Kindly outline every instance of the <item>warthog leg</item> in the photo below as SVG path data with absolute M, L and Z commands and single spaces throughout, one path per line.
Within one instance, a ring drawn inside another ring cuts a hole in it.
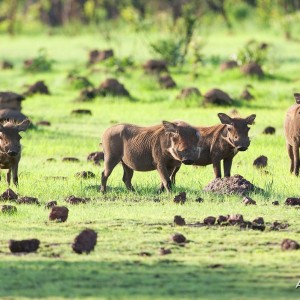
M 299 174 L 299 165 L 300 167 L 299 160 L 299 146 L 298 144 L 294 144 L 293 149 L 294 166 L 294 173 L 297 177 Z
M 122 161 L 123 170 L 124 171 L 123 176 L 123 178 L 122 179 L 126 186 L 128 190 L 133 191 L 135 191 L 133 187 L 131 182 L 133 175 L 134 171 L 130 168 Z
M 169 169 L 163 166 L 157 166 L 157 169 L 160 175 L 161 179 L 161 187 L 160 185 L 159 193 L 163 192 L 166 189 L 169 193 L 171 190 L 172 183 L 170 177 L 172 173 L 174 168 L 169 168 Z
M 220 160 L 216 160 L 218 161 L 213 161 L 213 167 L 216 179 L 217 178 L 221 178 L 222 174 L 221 176 L 221 164 Z
M 106 192 L 106 186 L 108 178 L 115 167 L 121 160 L 121 158 L 117 157 L 118 158 L 110 156 L 107 155 L 107 157 L 105 157 L 104 164 L 104 170 L 102 173 L 101 182 L 101 186 L 100 191 L 102 192 Z
M 18 164 L 15 164 L 11 169 L 13 177 L 13 182 L 15 186 L 18 186 Z
M 290 160 L 291 164 L 290 162 L 290 173 L 293 173 L 294 169 L 294 162 L 293 147 L 289 144 L 286 145 L 288 153 Z
M 230 158 L 227 158 L 223 160 L 224 173 L 224 177 L 230 177 L 230 173 L 232 165 L 232 160 L 234 159 Z
M 7 181 L 8 185 L 10 185 L 11 179 L 11 169 L 9 169 L 6 176 Z

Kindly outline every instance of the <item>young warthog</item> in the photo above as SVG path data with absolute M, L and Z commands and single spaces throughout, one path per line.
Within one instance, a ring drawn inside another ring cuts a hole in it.
M 194 165 L 201 166 L 205 166 L 211 164 L 213 164 L 214 173 L 216 178 L 222 177 L 221 170 L 221 162 L 223 159 L 224 173 L 224 177 L 229 177 L 231 169 L 233 157 L 240 151 L 246 151 L 250 144 L 248 133 L 250 129 L 248 125 L 253 125 L 256 115 L 251 115 L 244 119 L 242 118 L 232 118 L 223 113 L 219 113 L 218 116 L 222 124 L 209 127 L 196 127 L 200 133 L 201 137 L 200 145 L 201 151 L 200 156 L 194 163 Z M 179 169 L 177 166 L 172 173 L 171 179 L 174 184 L 175 182 L 175 175 Z
M 8 169 L 7 175 L 7 179 L 8 185 L 10 185 L 11 177 L 11 172 L 13 175 L 13 182 L 17 187 L 18 183 L 18 166 L 21 156 L 21 148 L 20 141 L 21 137 L 19 133 L 21 131 L 26 131 L 29 125 L 30 125 L 30 121 L 27 119 L 20 123 L 17 123 L 10 121 L 5 122 L 0 125 L 0 169 Z
M 285 132 L 286 144 L 288 152 L 291 162 L 290 168 L 290 172 L 295 174 L 297 177 L 299 174 L 299 165 L 300 167 L 299 158 L 300 135 L 300 93 L 295 93 L 294 96 L 297 104 L 292 105 L 288 110 L 286 116 L 284 126 Z
M 161 125 L 146 127 L 140 127 L 128 124 L 120 124 L 109 128 L 103 133 L 102 143 L 104 151 L 104 171 L 102 172 L 101 191 L 105 193 L 107 180 L 116 165 L 121 161 L 124 170 L 123 181 L 128 189 L 134 191 L 131 182 L 134 171 L 146 171 L 157 170 L 161 178 L 163 186 L 170 192 L 171 186 L 170 175 L 176 166 L 180 166 L 181 162 L 185 164 L 193 164 L 198 157 L 200 152 L 198 146 L 200 139 L 200 133 L 193 127 L 182 121 L 171 122 L 163 121 Z

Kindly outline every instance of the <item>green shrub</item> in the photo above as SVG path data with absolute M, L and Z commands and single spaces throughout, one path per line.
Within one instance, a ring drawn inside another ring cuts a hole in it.
M 39 72 L 48 72 L 52 70 L 52 67 L 55 61 L 54 60 L 49 58 L 47 54 L 47 52 L 45 48 L 41 48 L 40 50 L 39 48 L 38 54 L 35 58 L 28 60 L 27 59 L 24 63 L 24 70 L 28 72 L 34 73 Z
M 262 65 L 267 61 L 268 51 L 268 46 L 264 44 L 261 44 L 253 40 L 251 40 L 241 49 L 239 51 L 237 55 L 237 60 L 240 65 L 243 65 L 252 62 Z

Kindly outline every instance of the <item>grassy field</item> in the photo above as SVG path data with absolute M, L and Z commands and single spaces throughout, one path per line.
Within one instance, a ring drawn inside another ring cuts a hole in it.
M 22 134 L 23 156 L 20 163 L 19 188 L 12 188 L 21 195 L 38 197 L 42 206 L 17 205 L 18 213 L 12 216 L 0 215 L 0 299 L 237 299 L 297 299 L 300 291 L 294 288 L 300 279 L 298 267 L 300 260 L 298 251 L 283 252 L 279 246 L 284 237 L 300 241 L 299 210 L 282 205 L 286 197 L 299 196 L 299 179 L 289 174 L 289 161 L 285 148 L 283 125 L 285 110 L 294 103 L 293 93 L 299 90 L 299 67 L 300 61 L 299 44 L 285 41 L 277 32 L 245 32 L 204 34 L 205 46 L 203 50 L 207 63 L 199 69 L 199 78 L 192 78 L 190 64 L 181 69 L 171 68 L 171 73 L 177 84 L 175 90 L 162 90 L 154 78 L 143 74 L 141 64 L 152 56 L 147 43 L 158 38 L 156 33 L 143 34 L 113 31 L 111 40 L 107 41 L 100 34 L 76 36 L 26 36 L 14 37 L 0 36 L 1 58 L 11 60 L 15 65 L 14 70 L 0 70 L 0 91 L 9 90 L 21 93 L 26 90 L 26 85 L 44 79 L 52 94 L 28 97 L 23 103 L 23 112 L 34 122 L 47 119 L 53 126 L 33 129 Z M 99 150 L 100 137 L 106 128 L 117 122 L 128 122 L 143 125 L 157 124 L 164 120 L 183 119 L 194 125 L 209 125 L 218 123 L 217 112 L 230 112 L 232 107 L 205 107 L 175 100 L 180 89 L 189 86 L 197 86 L 203 94 L 211 88 L 218 87 L 229 93 L 236 101 L 236 108 L 242 116 L 257 114 L 256 122 L 250 132 L 253 141 L 247 152 L 238 154 L 234 160 L 232 174 L 240 174 L 267 192 L 250 196 L 258 202 L 256 206 L 244 206 L 239 196 L 220 196 L 206 193 L 202 190 L 213 178 L 212 166 L 198 168 L 183 166 L 177 177 L 177 184 L 172 194 L 156 195 L 160 181 L 157 172 L 135 173 L 133 180 L 136 193 L 127 192 L 122 181 L 121 167 L 117 166 L 109 179 L 109 191 L 105 196 L 98 192 L 102 168 L 86 161 L 87 154 Z M 270 43 L 273 60 L 266 64 L 265 69 L 268 75 L 263 79 L 243 77 L 237 69 L 222 73 L 211 58 L 227 59 L 252 38 L 262 42 Z M 251 221 L 260 215 L 268 224 L 276 220 L 289 223 L 288 229 L 276 231 L 241 230 L 237 227 L 173 227 L 174 215 L 181 215 L 190 223 L 201 221 L 208 215 L 243 213 L 245 219 Z M 67 73 L 75 68 L 97 86 L 107 77 L 117 77 L 131 93 L 134 101 L 123 98 L 98 98 L 91 102 L 74 102 L 80 91 L 68 82 Z M 87 69 L 88 49 L 113 47 L 117 57 L 131 56 L 136 65 L 117 75 L 102 64 Z M 35 56 L 42 46 L 56 62 L 51 72 L 32 74 L 24 73 L 21 61 Z M 98 231 L 98 243 L 91 255 L 78 255 L 72 252 L 71 244 L 77 234 L 86 227 Z M 38 253 L 25 255 L 11 255 L 7 245 L 9 239 L 21 239 L 36 238 L 42 240 Z M 48 222 L 48 211 L 42 205 L 51 200 L 57 200 L 59 204 L 68 206 L 70 213 L 66 223 Z M 269 158 L 267 174 L 254 168 L 251 163 L 258 155 L 265 155 Z M 91 203 L 76 206 L 66 205 L 64 199 L 71 195 L 90 197 Z M 251 85 L 255 100 L 248 102 L 237 100 L 246 83 Z M 184 248 L 170 242 L 170 236 L 177 231 L 184 234 L 189 241 Z M 89 170 L 97 174 L 95 179 L 81 180 L 74 177 L 75 172 Z M 187 191 L 186 205 L 173 204 L 174 195 L 181 191 Z M 70 111 L 77 108 L 90 109 L 93 116 L 73 116 Z M 272 136 L 262 135 L 265 126 L 275 126 L 276 134 Z M 73 156 L 80 159 L 79 163 L 62 163 L 64 156 Z M 171 248 L 172 255 L 159 256 L 159 247 Z M 2 174 L 1 193 L 8 187 Z M 143 250 L 153 255 L 144 258 L 137 254 Z M 67 180 L 53 180 L 48 176 L 65 176 Z M 203 203 L 195 202 L 198 197 L 205 198 Z M 49 157 L 56 158 L 55 162 L 46 162 Z M 280 206 L 270 204 L 278 199 Z

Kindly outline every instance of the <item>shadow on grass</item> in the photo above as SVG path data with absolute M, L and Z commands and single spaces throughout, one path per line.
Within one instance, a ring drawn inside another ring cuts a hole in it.
M 166 259 L 151 263 L 143 260 L 110 262 L 96 261 L 73 262 L 69 261 L 24 261 L 20 262 L 8 261 L 0 265 L 1 286 L 0 297 L 26 297 L 44 299 L 51 297 L 62 299 L 69 299 L 89 297 L 96 299 L 197 299 L 253 299 L 264 298 L 289 299 L 296 298 L 299 294 L 295 287 L 298 279 L 283 277 L 278 280 L 278 275 L 274 276 L 265 270 L 271 266 L 260 266 L 255 268 L 251 266 L 233 266 L 218 264 L 214 261 L 209 265 L 203 266 L 187 265 Z M 275 268 L 270 267 L 276 272 Z

